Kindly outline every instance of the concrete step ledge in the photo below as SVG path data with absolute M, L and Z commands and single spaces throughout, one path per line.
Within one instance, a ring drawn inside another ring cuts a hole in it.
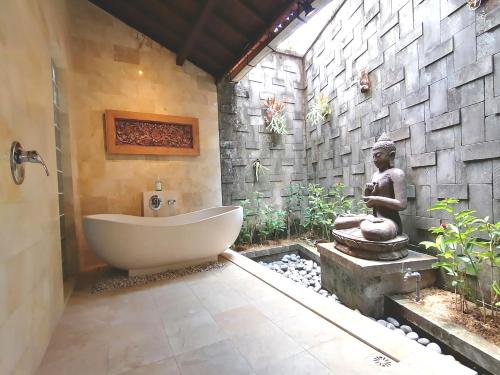
M 386 297 L 386 304 L 387 308 L 390 312 L 399 316 L 426 332 L 482 368 L 494 374 L 498 373 L 500 366 L 500 348 L 481 337 L 467 330 L 463 327 L 448 320 L 440 316 L 424 304 L 417 303 L 404 295 L 395 295 Z
M 472 375 L 477 373 L 449 357 L 443 356 L 428 349 L 419 344 L 399 335 L 368 318 L 342 305 L 327 299 L 270 270 L 254 261 L 232 250 L 226 250 L 221 256 L 243 269 L 328 321 L 360 341 L 366 344 L 395 361 L 396 365 L 380 370 L 384 374 L 412 374 L 441 375 L 445 373 L 452 373 L 456 375 Z

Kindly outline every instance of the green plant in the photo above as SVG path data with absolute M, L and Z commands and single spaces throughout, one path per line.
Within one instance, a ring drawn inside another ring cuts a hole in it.
M 331 109 L 329 105 L 326 97 L 322 94 L 320 94 L 310 109 L 306 116 L 306 121 L 312 126 L 314 126 L 324 122 L 331 113 Z
M 300 184 L 294 183 L 290 183 L 288 187 L 288 193 L 285 199 L 284 209 L 286 213 L 287 231 L 287 238 L 290 239 L 292 230 L 296 233 L 299 233 L 300 229 L 300 225 L 297 224 L 300 223 L 300 216 L 297 215 L 296 212 L 301 212 L 304 196 L 302 193 L 304 187 Z
M 475 280 L 476 286 L 475 290 L 479 292 L 483 310 L 483 319 L 486 319 L 485 299 L 479 275 L 479 270 L 486 261 L 490 262 L 492 278 L 490 289 L 492 293 L 492 306 L 497 297 L 496 288 L 497 282 L 493 280 L 493 267 L 500 265 L 499 253 L 500 231 L 500 223 L 490 224 L 488 218 L 480 219 L 475 216 L 473 210 L 463 210 L 455 213 L 454 205 L 458 203 L 457 199 L 449 198 L 438 202 L 428 210 L 431 211 L 444 211 L 450 214 L 452 218 L 450 223 L 444 223 L 437 227 L 430 228 L 430 232 L 437 235 L 435 241 L 424 241 L 420 243 L 428 249 L 432 248 L 436 250 L 440 261 L 433 263 L 433 268 L 443 268 L 451 278 L 456 297 L 456 307 L 463 312 L 467 312 L 467 297 L 470 292 L 469 281 L 471 275 Z M 480 239 L 477 234 L 481 231 L 486 232 L 488 240 Z
M 265 101 L 264 105 L 265 109 L 265 113 L 266 131 L 272 133 L 283 135 L 288 133 L 287 132 L 286 117 L 284 111 L 285 107 L 284 103 L 276 99 L 276 97 L 270 97 Z
M 260 175 L 266 171 L 270 171 L 268 170 L 270 169 L 262 165 L 259 159 L 257 159 L 252 163 L 252 167 L 254 172 L 254 177 L 256 182 L 259 182 Z
M 272 239 L 277 239 L 281 234 L 285 233 L 286 229 L 286 215 L 285 211 L 281 210 L 276 210 L 272 205 L 267 205 L 262 208 L 259 214 L 261 217 L 261 225 L 259 228 L 259 236 L 261 240 Z

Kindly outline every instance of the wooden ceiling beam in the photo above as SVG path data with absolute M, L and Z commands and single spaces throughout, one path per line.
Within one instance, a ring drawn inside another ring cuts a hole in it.
M 193 27 L 189 33 L 183 45 L 177 55 L 176 60 L 177 65 L 181 65 L 183 64 L 198 38 L 200 37 L 202 30 L 206 22 L 212 13 L 212 11 L 217 4 L 219 0 L 207 0 L 200 14 Z
M 263 25 L 267 26 L 268 21 L 251 3 L 247 0 L 238 0 L 239 5 L 240 4 L 251 13 L 254 17 L 256 19 Z

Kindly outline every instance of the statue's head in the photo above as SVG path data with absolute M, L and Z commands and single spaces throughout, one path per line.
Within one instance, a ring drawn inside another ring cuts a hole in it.
M 383 133 L 375 143 L 372 150 L 373 161 L 377 168 L 387 168 L 392 167 L 396 152 L 396 146 L 394 142 L 388 137 L 386 133 Z

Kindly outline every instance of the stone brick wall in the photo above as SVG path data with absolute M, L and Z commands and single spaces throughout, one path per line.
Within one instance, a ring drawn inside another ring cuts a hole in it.
M 263 192 L 267 201 L 280 205 L 290 182 L 303 183 L 306 179 L 306 173 L 304 143 L 304 117 L 303 108 L 304 102 L 302 74 L 303 70 L 302 59 L 284 54 L 273 53 L 267 57 L 253 69 L 239 83 L 223 82 L 218 85 L 220 146 L 221 154 L 222 189 L 223 205 L 239 204 L 241 200 L 253 197 L 255 191 Z M 288 131 L 287 135 L 273 136 L 265 132 L 263 105 L 265 99 L 274 96 L 285 103 Z M 258 158 L 268 170 L 264 172 L 256 183 L 252 164 Z
M 333 111 L 330 121 L 315 127 L 305 126 L 307 179 L 328 186 L 340 180 L 349 185 L 349 193 L 358 196 L 374 169 L 371 160 L 371 148 L 376 138 L 385 130 L 397 144 L 396 166 L 405 170 L 408 180 L 409 206 L 403 213 L 405 229 L 414 244 L 423 239 L 428 228 L 439 224 L 443 216 L 426 211 L 438 198 L 459 197 L 461 207 L 475 209 L 481 215 L 500 220 L 500 26 L 500 1 L 488 0 L 476 11 L 469 9 L 463 0 L 347 0 L 304 58 L 305 100 L 309 106 L 321 92 L 329 97 Z M 357 74 L 362 69 L 368 69 L 372 90 L 366 94 L 360 93 Z

